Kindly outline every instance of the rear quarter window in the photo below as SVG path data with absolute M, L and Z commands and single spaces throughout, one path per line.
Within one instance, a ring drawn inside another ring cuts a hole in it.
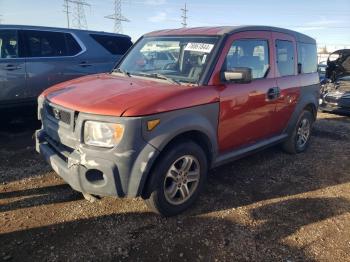
M 105 35 L 94 34 L 90 34 L 90 35 L 95 41 L 109 52 L 114 55 L 124 55 L 128 49 L 129 49 L 132 44 L 130 39 L 126 37 L 115 36 Z
M 312 44 L 300 43 L 298 43 L 298 63 L 301 64 L 301 73 L 313 73 L 317 72 L 317 52 L 316 45 Z
M 70 33 L 66 33 L 65 35 L 66 41 L 67 51 L 67 55 L 72 56 L 76 55 L 82 51 L 82 49 L 81 47 L 76 40 Z

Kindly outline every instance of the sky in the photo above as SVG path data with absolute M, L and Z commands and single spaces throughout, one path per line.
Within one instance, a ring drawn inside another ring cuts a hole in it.
M 287 28 L 301 32 L 315 38 L 320 46 L 336 46 L 342 48 L 350 45 L 350 0 L 344 0 L 254 0 L 137 0 L 122 0 L 122 8 L 123 16 L 130 20 L 130 22 L 122 22 L 123 33 L 130 35 L 134 41 L 145 33 L 155 30 L 181 27 L 181 9 L 187 4 L 188 14 L 187 27 L 227 25 L 267 25 Z M 67 27 L 66 15 L 63 11 L 63 0 L 0 0 L 0 20 L 4 24 L 43 25 L 57 27 Z M 88 29 L 93 30 L 113 32 L 113 21 L 103 17 L 113 13 L 113 0 L 85 0 L 91 6 L 85 8 Z

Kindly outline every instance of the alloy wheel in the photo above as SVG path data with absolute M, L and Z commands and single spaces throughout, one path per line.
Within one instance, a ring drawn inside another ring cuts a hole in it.
M 198 160 L 195 156 L 191 155 L 184 155 L 177 159 L 170 167 L 165 177 L 164 184 L 164 194 L 167 201 L 171 204 L 175 205 L 179 205 L 185 202 L 193 195 L 197 188 L 199 183 L 200 177 L 200 165 Z
M 310 136 L 311 126 L 310 121 L 306 118 L 304 118 L 300 123 L 297 132 L 297 146 L 300 148 L 304 147 L 308 141 Z

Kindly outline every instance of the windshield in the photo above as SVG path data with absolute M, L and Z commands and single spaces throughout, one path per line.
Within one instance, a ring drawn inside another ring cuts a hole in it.
M 119 70 L 129 75 L 136 75 L 171 80 L 175 82 L 196 83 L 198 82 L 204 69 L 207 65 L 216 43 L 218 39 L 217 37 L 146 37 L 139 41 L 128 54 L 119 66 Z

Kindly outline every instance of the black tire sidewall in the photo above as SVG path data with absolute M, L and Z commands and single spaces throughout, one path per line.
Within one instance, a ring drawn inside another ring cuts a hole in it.
M 156 178 L 154 185 L 155 185 L 154 190 L 151 195 L 154 201 L 159 213 L 165 216 L 170 216 L 178 214 L 189 208 L 198 197 L 204 186 L 206 182 L 207 173 L 208 169 L 208 163 L 207 158 L 203 150 L 200 146 L 195 143 L 189 141 L 187 142 L 182 142 L 182 143 L 172 147 L 166 151 L 164 155 L 159 161 L 152 175 Z M 199 163 L 200 167 L 200 180 L 195 192 L 193 194 L 187 201 L 181 204 L 177 205 L 173 205 L 168 202 L 165 197 L 164 192 L 164 180 L 167 173 L 170 167 L 174 162 L 177 159 L 185 155 L 192 155 L 196 157 Z

